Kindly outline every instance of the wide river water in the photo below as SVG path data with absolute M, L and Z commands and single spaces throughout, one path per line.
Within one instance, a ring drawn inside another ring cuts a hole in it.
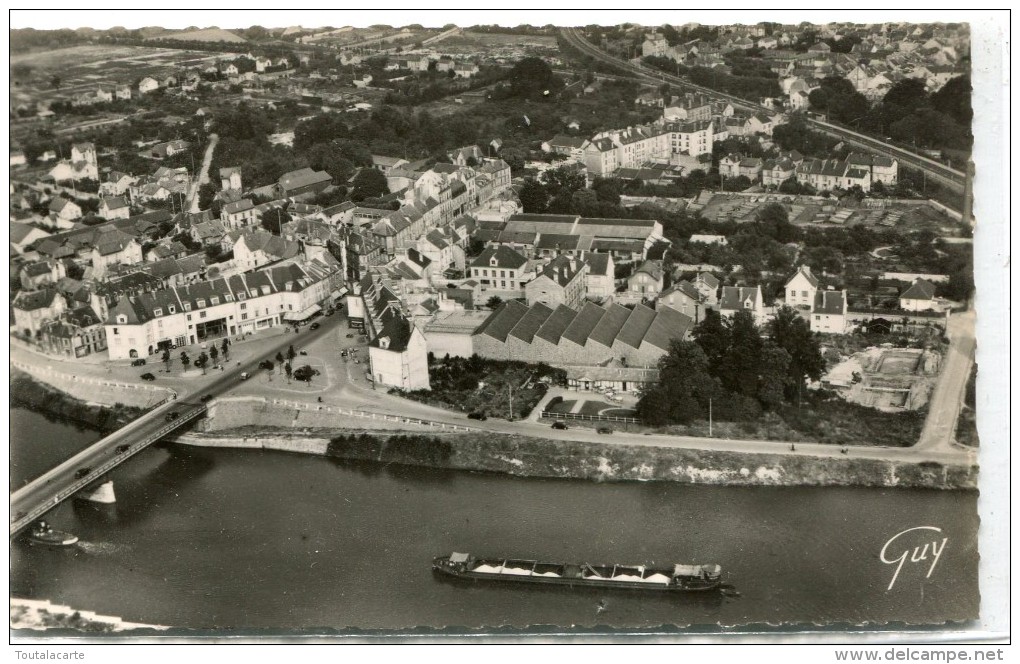
M 584 626 L 609 625 L 632 628 L 799 623 L 929 623 L 974 618 L 978 612 L 977 492 L 820 487 L 773 488 L 696 486 L 665 483 L 603 483 L 525 478 L 350 462 L 283 453 L 167 446 L 151 448 L 112 472 L 118 503 L 106 507 L 68 500 L 46 517 L 57 527 L 81 538 L 75 547 L 53 549 L 14 542 L 11 557 L 11 595 L 43 599 L 139 622 L 205 630 L 274 631 L 358 628 Z M 718 562 L 734 592 L 694 596 L 507 584 L 456 584 L 432 576 L 430 559 L 454 551 L 568 562 L 649 563 Z M 62 456 L 99 438 L 98 434 L 12 407 L 12 487 L 42 473 Z M 892 589 L 888 589 L 898 564 L 884 564 L 879 555 L 890 537 L 921 525 L 942 530 L 915 530 L 896 539 L 885 552 L 888 561 L 927 544 L 924 561 L 904 563 Z M 947 538 L 935 567 L 931 543 Z

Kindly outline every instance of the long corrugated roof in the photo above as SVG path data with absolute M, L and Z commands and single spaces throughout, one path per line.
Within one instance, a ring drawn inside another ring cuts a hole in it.
M 516 325 L 509 334 L 530 344 L 536 333 L 553 312 L 551 308 L 541 303 L 534 303 Z
M 693 319 L 688 316 L 665 305 L 660 305 L 656 313 L 656 317 L 645 333 L 643 341 L 657 348 L 668 351 L 670 342 L 674 339 L 683 339 L 688 333 L 693 325 Z
M 484 334 L 504 342 L 510 333 L 528 311 L 528 307 L 514 299 L 505 303 L 493 313 L 478 329 L 474 334 Z
M 589 338 L 606 346 L 611 347 L 620 331 L 626 323 L 631 313 L 631 310 L 619 304 L 613 304 L 606 312 L 605 316 L 601 319 L 589 336 Z
M 562 338 L 566 339 L 576 344 L 583 346 L 585 345 L 590 334 L 606 314 L 606 310 L 599 306 L 591 302 L 586 302 L 575 318 L 571 322 L 562 334 Z
M 638 304 L 630 313 L 625 323 L 616 336 L 616 340 L 635 348 L 639 347 L 646 333 L 656 316 L 656 311 L 644 305 Z
M 561 304 L 552 313 L 546 320 L 538 331 L 535 336 L 540 338 L 553 344 L 558 344 L 561 337 L 570 324 L 577 316 L 579 312 L 566 306 Z

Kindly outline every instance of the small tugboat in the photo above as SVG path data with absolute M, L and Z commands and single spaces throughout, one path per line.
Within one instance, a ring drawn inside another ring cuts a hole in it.
M 493 558 L 476 558 L 468 554 L 454 552 L 449 556 L 438 557 L 433 560 L 433 572 L 464 579 L 529 582 L 534 583 L 679 592 L 700 592 L 714 590 L 722 584 L 722 568 L 716 564 L 691 565 L 675 564 L 670 567 L 657 567 L 641 565 L 608 565 L 583 563 L 573 564 L 551 563 L 529 560 Z
M 78 542 L 78 537 L 70 533 L 53 529 L 46 521 L 39 521 L 33 528 L 29 536 L 30 542 L 37 544 L 52 546 L 69 546 Z

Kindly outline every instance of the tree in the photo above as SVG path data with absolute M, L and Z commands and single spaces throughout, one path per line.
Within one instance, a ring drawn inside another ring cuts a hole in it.
M 282 353 L 283 352 L 277 352 L 276 356 L 275 357 L 277 364 L 280 365 L 281 371 L 282 372 L 283 371 L 284 359 L 285 359 Z
M 320 372 L 308 365 L 304 365 L 293 371 L 293 378 L 310 384 L 314 376 L 319 375 Z
M 180 359 L 183 366 L 184 371 L 186 372 L 191 361 L 186 352 L 182 351 L 180 355 Z
M 790 356 L 785 350 L 768 340 L 763 347 L 761 356 L 758 392 L 758 401 L 767 409 L 774 410 L 780 407 L 784 401 L 790 376 L 789 372 Z
M 202 369 L 203 376 L 206 374 L 206 368 L 208 363 L 209 357 L 205 352 L 201 352 L 197 359 L 195 361 L 195 366 Z
M 973 110 L 971 102 L 972 96 L 972 88 L 970 75 L 962 75 L 949 80 L 944 86 L 930 96 L 931 105 L 934 109 L 951 117 L 963 127 L 970 128 L 973 117 Z
M 228 339 L 224 338 L 221 344 L 221 350 L 224 356 L 225 361 L 229 360 L 229 347 L 230 343 Z
M 352 184 L 351 197 L 352 201 L 359 202 L 367 198 L 374 198 L 389 193 L 386 176 L 381 172 L 373 168 L 364 168 L 359 171 Z
M 541 213 L 546 211 L 550 197 L 546 187 L 533 178 L 529 177 L 524 182 L 519 193 L 519 197 L 524 211 L 528 213 Z
M 491 309 L 496 309 L 502 304 L 503 300 L 498 296 L 494 295 L 487 300 L 486 305 L 488 307 Z
M 510 84 L 510 95 L 526 99 L 541 99 L 553 96 L 552 92 L 559 89 L 561 85 L 553 73 L 551 68 L 543 59 L 536 57 L 527 57 L 518 61 L 508 74 L 507 79 Z M 550 94 L 546 95 L 547 90 Z
M 262 228 L 275 235 L 282 235 L 282 225 L 289 223 L 292 219 L 291 215 L 285 210 L 281 208 L 276 208 L 267 211 L 260 216 L 260 224 Z
M 718 375 L 726 354 L 726 351 L 730 344 L 730 333 L 728 325 L 716 309 L 706 309 L 703 320 L 695 326 L 692 335 L 696 342 L 702 349 L 706 356 L 713 375 Z
M 288 385 L 291 381 L 293 371 L 292 365 L 289 361 L 284 365 L 284 369 L 288 380 Z
M 219 350 L 215 344 L 211 344 L 209 352 L 210 357 L 213 363 L 216 363 L 219 355 Z
M 674 422 L 685 424 L 705 416 L 709 400 L 719 395 L 718 385 L 708 372 L 708 359 L 699 345 L 693 342 L 674 339 L 670 344 L 669 352 L 659 360 L 659 380 L 650 388 L 645 390 L 637 406 L 638 417 L 644 422 L 655 424 Z
M 825 363 L 816 336 L 811 332 L 809 323 L 792 308 L 785 305 L 777 311 L 774 318 L 766 325 L 772 343 L 786 351 L 790 357 L 788 368 L 790 379 L 787 383 L 787 399 L 794 398 L 806 378 L 819 381 L 825 369 Z
M 294 361 L 293 360 L 296 356 L 297 355 L 292 344 L 288 347 L 287 356 L 288 360 Z
M 163 353 L 161 358 L 163 362 L 166 366 L 166 371 L 169 373 L 171 367 L 172 359 L 171 354 L 169 349 L 165 349 Z
M 760 333 L 750 311 L 740 309 L 729 320 L 730 336 L 730 345 L 726 353 L 722 373 L 717 375 L 725 388 L 749 397 L 758 397 L 758 374 L 763 345 Z

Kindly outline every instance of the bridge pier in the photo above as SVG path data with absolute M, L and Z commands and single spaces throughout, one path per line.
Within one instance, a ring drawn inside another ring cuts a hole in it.
M 78 493 L 74 498 L 103 504 L 114 504 L 116 500 L 113 481 L 109 480 L 97 486 L 84 489 Z

